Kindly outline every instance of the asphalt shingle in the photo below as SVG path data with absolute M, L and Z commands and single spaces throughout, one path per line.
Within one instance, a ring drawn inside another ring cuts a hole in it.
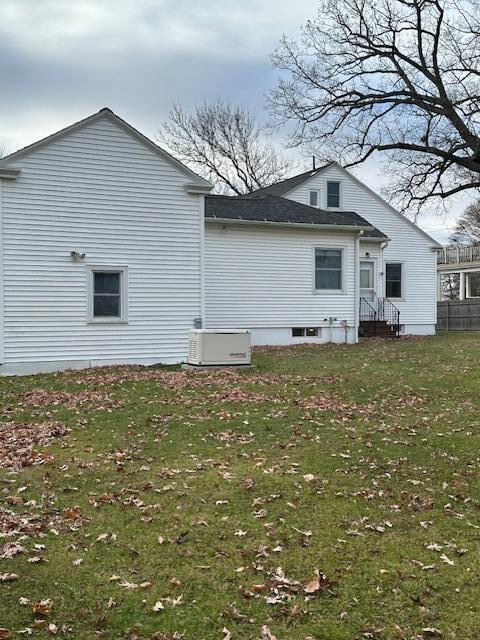
M 243 196 L 205 196 L 205 215 L 207 219 L 219 219 L 264 222 L 287 224 L 300 224 L 333 226 L 357 228 L 364 228 L 364 235 L 368 237 L 387 238 L 384 234 L 359 215 L 352 211 L 339 211 L 323 210 L 306 205 L 278 196 L 269 194 L 261 195 L 257 194 L 254 198 L 249 195 Z

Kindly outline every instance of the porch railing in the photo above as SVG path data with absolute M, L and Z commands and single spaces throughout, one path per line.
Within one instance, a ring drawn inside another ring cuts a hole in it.
M 398 337 L 400 330 L 400 312 L 398 308 L 387 298 L 378 298 L 377 301 L 378 314 L 379 318 L 387 322 L 387 323 L 392 329 Z
M 360 321 L 372 323 L 373 335 L 376 335 L 377 323 L 385 321 L 397 337 L 400 331 L 400 310 L 387 298 L 376 297 L 374 301 L 369 301 L 362 297 L 360 298 L 359 317 Z
M 445 247 L 437 252 L 437 264 L 447 264 L 464 263 L 476 261 L 480 261 L 480 243 L 475 243 L 467 246 L 455 245 Z

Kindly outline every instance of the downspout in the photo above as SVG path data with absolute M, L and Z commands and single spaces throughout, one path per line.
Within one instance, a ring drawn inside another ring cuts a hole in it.
M 359 259 L 360 255 L 360 239 L 363 235 L 365 231 L 361 230 L 355 234 L 354 245 L 354 328 L 354 343 L 358 343 L 359 339 L 358 335 L 359 331 L 359 310 L 360 278 Z
M 205 196 L 201 193 L 199 196 L 199 244 L 200 242 L 199 250 L 200 272 L 200 312 L 201 328 L 206 328 L 206 285 L 205 262 Z
M 381 260 L 381 272 L 380 270 L 381 276 L 380 297 L 385 297 L 385 288 L 384 284 L 385 272 L 384 253 L 384 249 L 389 245 L 390 240 L 388 239 L 383 242 L 382 242 L 380 246 L 381 252 L 380 258 Z

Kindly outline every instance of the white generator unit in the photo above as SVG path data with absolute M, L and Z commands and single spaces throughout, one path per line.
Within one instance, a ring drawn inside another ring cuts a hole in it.
M 204 366 L 213 365 L 219 366 L 232 365 L 250 365 L 251 361 L 251 332 L 248 330 L 226 329 L 191 329 L 189 336 L 189 344 L 188 365 Z

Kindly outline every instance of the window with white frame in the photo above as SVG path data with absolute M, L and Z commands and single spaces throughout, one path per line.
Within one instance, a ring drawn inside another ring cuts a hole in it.
M 128 296 L 128 267 L 88 266 L 87 271 L 88 298 L 87 305 L 87 320 L 90 322 L 127 322 Z
M 315 290 L 326 290 L 341 291 L 343 288 L 343 250 L 334 248 L 321 248 L 317 247 L 315 250 Z
M 475 298 L 480 297 L 480 273 L 475 272 L 473 273 L 468 273 L 466 278 L 467 282 L 467 298 Z
M 387 298 L 395 298 L 399 299 L 402 298 L 403 292 L 403 267 L 402 263 L 386 263 L 385 268 L 385 294 Z
M 310 206 L 315 207 L 319 207 L 319 191 L 317 190 L 310 190 L 309 195 L 309 202 Z
M 327 181 L 327 208 L 340 208 L 340 182 L 336 181 Z

